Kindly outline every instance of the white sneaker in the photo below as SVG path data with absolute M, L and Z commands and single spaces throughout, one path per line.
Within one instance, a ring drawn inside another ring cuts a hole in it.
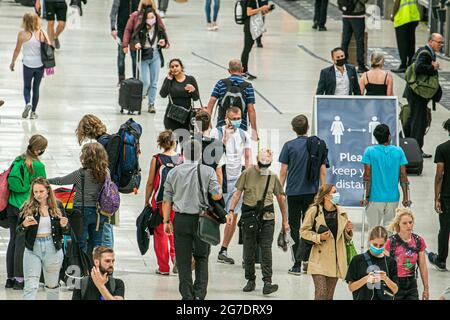
M 30 119 L 37 119 L 38 117 L 38 116 L 35 112 L 31 112 Z
M 166 16 L 166 15 L 165 11 L 160 11 L 159 13 L 160 17 L 164 19 Z
M 218 27 L 217 22 L 213 22 L 212 26 L 213 24 L 213 30 L 216 31 L 218 30 Z
M 29 102 L 25 107 L 25 108 L 22 114 L 22 118 L 25 118 L 23 119 L 27 118 L 32 107 L 32 106 Z
M 213 28 L 213 24 L 212 23 L 208 23 L 207 26 L 207 30 L 209 31 L 213 31 L 214 29 Z

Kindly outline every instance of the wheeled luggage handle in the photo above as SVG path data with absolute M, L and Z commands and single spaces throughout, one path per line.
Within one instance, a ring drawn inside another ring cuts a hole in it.
M 136 65 L 136 79 L 139 80 L 140 80 L 141 67 L 142 55 L 142 50 L 140 49 L 137 50 L 137 55 L 136 60 L 137 58 Z

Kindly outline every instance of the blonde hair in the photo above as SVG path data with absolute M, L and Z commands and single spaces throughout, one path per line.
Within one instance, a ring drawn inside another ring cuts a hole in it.
M 97 142 L 88 143 L 83 146 L 80 158 L 80 161 L 84 169 L 90 169 L 95 182 L 98 183 L 103 183 L 108 173 L 108 168 L 109 164 L 108 157 L 107 153 L 105 149 L 101 144 Z
M 47 204 L 49 208 L 48 209 L 50 216 L 62 218 L 62 213 L 58 207 L 56 198 L 48 180 L 44 178 L 37 178 L 32 181 L 30 191 L 31 189 L 30 195 L 28 201 L 24 204 L 20 213 L 22 217 L 32 216 L 36 216 L 40 214 L 40 203 L 35 199 L 34 194 L 34 185 L 40 185 L 45 187 L 48 193 Z
M 384 54 L 381 52 L 376 51 L 371 54 L 371 64 L 372 68 L 381 67 L 383 66 L 384 62 Z
M 96 139 L 107 132 L 107 129 L 103 122 L 96 116 L 91 114 L 87 114 L 81 119 L 75 132 L 80 146 L 83 142 L 88 139 Z
M 41 26 L 40 18 L 37 14 L 33 12 L 28 12 L 30 13 L 25 13 L 22 20 L 22 28 L 26 31 L 30 32 L 34 32 L 40 30 Z
M 146 7 L 151 6 L 156 13 L 156 11 L 157 7 L 154 2 L 154 0 L 141 0 L 138 6 L 138 11 L 140 12 L 144 10 L 145 10 Z
M 326 196 L 330 193 L 334 186 L 333 184 L 323 184 L 319 189 L 314 199 L 314 202 L 310 205 L 318 207 L 316 206 L 322 205 L 323 207 L 325 195 Z
M 400 225 L 401 219 L 405 216 L 410 216 L 414 224 L 415 218 L 413 212 L 408 208 L 397 208 L 395 217 L 389 225 L 388 228 L 389 231 L 397 233 L 400 231 Z

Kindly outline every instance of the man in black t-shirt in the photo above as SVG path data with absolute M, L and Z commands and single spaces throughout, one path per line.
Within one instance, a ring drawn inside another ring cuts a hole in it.
M 430 252 L 428 256 L 429 261 L 440 271 L 446 271 L 446 260 L 448 256 L 448 246 L 450 231 L 450 140 L 436 147 L 435 157 L 434 161 L 436 164 L 435 187 L 435 210 L 439 215 L 440 228 L 438 236 L 438 254 Z M 450 136 L 450 119 L 448 119 L 443 126 Z
M 103 246 L 98 246 L 93 251 L 93 255 L 94 267 L 92 268 L 91 275 L 82 279 L 76 289 L 74 290 L 72 300 L 124 300 L 124 295 L 125 289 L 123 281 L 112 277 L 115 259 L 114 251 L 110 248 Z

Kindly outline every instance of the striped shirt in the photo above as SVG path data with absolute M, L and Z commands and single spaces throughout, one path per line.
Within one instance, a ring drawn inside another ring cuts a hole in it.
M 225 84 L 221 79 L 216 84 L 211 95 L 213 97 L 218 98 L 218 106 L 220 106 L 223 98 L 227 92 L 227 88 Z M 250 104 L 255 104 L 255 92 L 253 87 L 251 84 L 245 88 L 244 99 L 246 106 Z M 247 107 L 243 109 L 241 129 L 247 130 L 247 122 L 248 124 L 247 115 Z M 239 85 L 245 81 L 241 76 L 237 75 L 231 75 L 228 79 Z M 225 120 L 219 116 L 217 120 L 217 127 L 225 125 Z

